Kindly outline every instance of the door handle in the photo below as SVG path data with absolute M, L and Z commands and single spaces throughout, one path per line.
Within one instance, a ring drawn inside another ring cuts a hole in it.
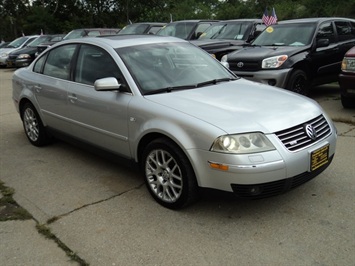
M 43 88 L 39 85 L 34 85 L 34 88 L 37 93 L 39 93 L 42 89 Z
M 77 96 L 75 94 L 72 94 L 68 95 L 69 100 L 71 103 L 75 103 L 77 100 Z

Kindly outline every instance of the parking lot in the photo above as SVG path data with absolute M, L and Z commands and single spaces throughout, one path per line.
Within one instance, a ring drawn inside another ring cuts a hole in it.
M 339 89 L 336 84 L 318 87 L 313 90 L 311 97 L 320 103 L 335 122 L 338 132 L 337 151 L 333 162 L 327 170 L 311 181 L 285 194 L 275 197 L 252 201 L 241 200 L 223 193 L 204 193 L 196 204 L 180 211 L 171 211 L 160 206 L 151 198 L 138 171 L 116 158 L 94 155 L 85 149 L 59 141 L 47 147 L 39 148 L 30 145 L 24 133 L 20 119 L 11 100 L 11 77 L 14 69 L 0 69 L 0 180 L 15 190 L 14 199 L 33 216 L 33 220 L 0 222 L 0 265 L 75 265 L 81 262 L 71 261 L 67 253 L 52 240 L 37 233 L 36 224 L 48 227 L 58 240 L 85 263 L 92 265 L 355 265 L 355 209 L 354 204 L 355 178 L 355 109 L 343 109 L 340 102 Z

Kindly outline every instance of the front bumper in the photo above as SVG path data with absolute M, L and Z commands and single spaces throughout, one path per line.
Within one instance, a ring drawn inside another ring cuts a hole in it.
M 355 99 L 355 73 L 349 74 L 345 74 L 343 73 L 339 75 L 339 83 L 340 87 L 341 95 L 348 97 L 354 97 Z
M 282 88 L 286 88 L 287 84 L 287 80 L 289 73 L 293 70 L 291 69 L 279 69 L 275 70 L 264 70 L 251 72 L 249 71 L 238 71 L 232 70 L 237 76 L 250 80 L 269 85 Z
M 31 59 L 17 59 L 15 62 L 15 67 L 17 67 L 17 68 L 29 66 L 33 60 Z
M 307 147 L 297 151 L 291 151 L 286 148 L 276 135 L 273 134 L 267 135 L 269 139 L 274 145 L 276 150 L 261 153 L 251 154 L 228 154 L 197 150 L 192 150 L 188 151 L 191 162 L 197 162 L 193 164 L 199 186 L 231 192 L 235 192 L 238 196 L 245 197 L 263 197 L 276 194 L 280 194 L 284 192 L 308 181 L 318 175 L 329 166 L 335 153 L 337 135 L 336 130 L 332 122 L 328 119 L 330 125 L 331 131 L 329 135 Z M 323 149 L 328 146 L 327 153 L 327 161 L 312 169 L 314 158 L 314 154 L 318 151 Z M 210 162 L 220 163 L 228 166 L 228 170 L 218 170 L 210 167 Z
M 7 61 L 7 57 L 0 57 L 0 66 L 7 66 L 6 59 Z
M 232 189 L 236 196 L 243 198 L 252 198 L 254 199 L 259 198 L 263 198 L 272 196 L 282 194 L 299 186 L 309 181 L 321 173 L 329 166 L 333 159 L 334 155 L 332 155 L 329 159 L 328 163 L 324 165 L 316 170 L 311 172 L 305 172 L 300 174 L 293 177 L 271 182 L 260 184 L 245 185 L 235 184 L 231 184 Z

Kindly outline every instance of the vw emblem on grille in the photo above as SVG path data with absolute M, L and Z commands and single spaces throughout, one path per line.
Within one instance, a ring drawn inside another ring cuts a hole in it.
M 310 139 L 315 140 L 317 137 L 317 133 L 313 126 L 309 124 L 308 123 L 305 127 L 305 131 L 307 135 Z
M 244 65 L 244 63 L 242 62 L 238 62 L 237 65 L 237 67 L 242 68 Z

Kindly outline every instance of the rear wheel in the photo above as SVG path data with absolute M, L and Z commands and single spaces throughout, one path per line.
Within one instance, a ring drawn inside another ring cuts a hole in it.
M 293 70 L 287 84 L 286 90 L 287 89 L 293 92 L 304 95 L 308 95 L 309 89 L 309 81 L 307 75 L 303 70 L 298 69 L 294 70 Z
M 143 153 L 142 165 L 145 179 L 145 182 L 150 193 L 157 202 L 165 207 L 172 209 L 179 209 L 195 201 L 197 197 L 197 184 L 194 172 L 190 163 L 186 156 L 176 144 L 169 140 L 164 138 L 160 138 L 155 140 L 148 144 Z
M 36 110 L 32 104 L 30 103 L 26 103 L 21 110 L 21 115 L 25 132 L 28 139 L 34 146 L 43 146 L 49 143 L 51 139 L 49 135 L 48 135 L 44 126 Z

